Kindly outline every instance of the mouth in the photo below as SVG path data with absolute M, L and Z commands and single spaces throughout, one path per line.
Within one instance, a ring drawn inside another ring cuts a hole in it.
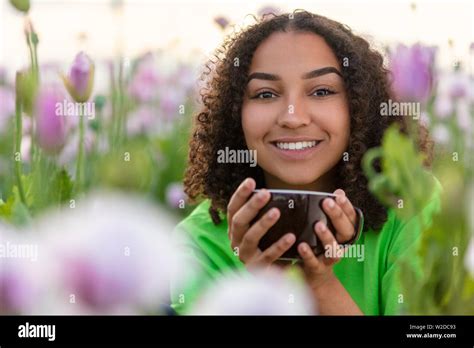
M 281 150 L 294 151 L 299 151 L 308 149 L 316 147 L 323 140 L 314 140 L 310 141 L 305 141 L 291 142 L 275 141 L 271 143 L 276 147 Z
M 280 157 L 286 160 L 305 160 L 311 157 L 313 153 L 317 152 L 322 145 L 323 140 L 313 139 L 314 140 L 296 141 L 283 141 L 279 140 L 271 142 L 272 147 Z

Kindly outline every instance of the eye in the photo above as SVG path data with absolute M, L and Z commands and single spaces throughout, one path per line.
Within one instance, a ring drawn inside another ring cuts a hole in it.
M 318 89 L 311 94 L 318 97 L 324 97 L 330 95 L 335 94 L 334 92 L 326 88 L 320 88 L 322 89 Z
M 273 97 L 276 96 L 275 94 L 269 91 L 264 91 L 260 93 L 251 98 L 254 99 L 268 99 Z

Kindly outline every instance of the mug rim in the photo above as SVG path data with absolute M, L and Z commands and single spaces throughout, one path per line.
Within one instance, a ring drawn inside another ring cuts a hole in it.
M 280 189 L 264 189 L 272 193 L 295 194 L 299 194 L 318 195 L 322 195 L 332 197 L 336 197 L 336 195 L 332 193 L 323 192 L 319 191 L 297 190 L 281 189 Z M 258 192 L 262 189 L 254 189 L 253 192 Z

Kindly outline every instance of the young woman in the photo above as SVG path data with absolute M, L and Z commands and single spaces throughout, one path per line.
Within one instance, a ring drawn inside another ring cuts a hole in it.
M 368 149 L 380 145 L 383 133 L 391 123 L 397 122 L 404 132 L 408 121 L 402 117 L 380 116 L 380 104 L 393 98 L 389 86 L 389 75 L 383 64 L 383 57 L 369 46 L 368 42 L 340 23 L 305 11 L 296 11 L 290 14 L 268 17 L 227 40 L 208 64 L 203 78 L 207 85 L 201 92 L 203 108 L 197 116 L 190 145 L 189 162 L 184 182 L 187 195 L 193 200 L 203 200 L 190 216 L 180 223 L 175 232 L 188 238 L 185 244 L 190 261 L 198 263 L 202 271 L 185 287 L 172 289 L 172 305 L 178 313 L 185 313 L 206 287 L 226 272 L 270 266 L 295 243 L 295 236 L 290 232 L 266 250 L 259 250 L 258 241 L 280 217 L 278 209 L 270 211 L 253 225 L 253 219 L 270 198 L 269 192 L 264 189 L 258 195 L 251 195 L 254 188 L 311 190 L 336 193 L 337 199 L 325 199 L 323 206 L 335 229 L 333 233 L 321 222 L 315 225 L 315 232 L 324 245 L 342 244 L 354 237 L 356 221 L 355 205 L 365 214 L 364 232 L 357 243 L 364 247 L 364 259 L 316 257 L 305 243 L 298 244 L 305 278 L 322 314 L 400 314 L 406 300 L 396 276 L 404 259 L 413 265 L 417 257 L 412 251 L 420 233 L 416 220 L 404 223 L 397 220 L 393 211 L 385 208 L 370 194 L 361 166 L 361 158 Z M 238 150 L 257 150 L 257 167 L 245 163 L 220 163 L 217 153 L 226 148 Z M 429 154 L 431 146 L 424 131 L 419 140 L 419 148 Z M 427 220 L 438 207 L 439 201 L 435 200 L 423 212 Z

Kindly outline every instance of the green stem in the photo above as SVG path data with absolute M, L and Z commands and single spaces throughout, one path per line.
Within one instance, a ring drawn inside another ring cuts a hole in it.
M 80 110 L 79 117 L 80 117 L 79 122 L 79 139 L 78 156 L 76 166 L 76 194 L 81 193 L 83 189 L 84 173 L 84 118 L 82 117 L 82 113 Z
M 15 139 L 15 173 L 21 201 L 26 207 L 26 200 L 22 180 L 21 150 L 22 134 L 22 109 L 20 97 L 21 96 L 17 95 L 15 105 Z M 18 159 L 18 154 L 20 156 Z

